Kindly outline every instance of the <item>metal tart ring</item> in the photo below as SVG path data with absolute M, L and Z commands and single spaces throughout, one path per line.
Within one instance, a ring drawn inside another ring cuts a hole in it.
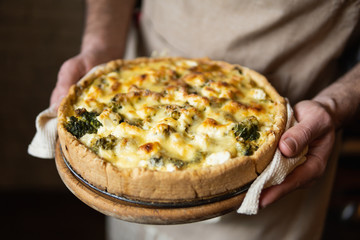
M 252 182 L 237 189 L 227 193 L 213 197 L 204 199 L 197 199 L 185 201 L 165 202 L 146 201 L 127 197 L 123 196 L 119 196 L 100 189 L 96 187 L 88 182 L 74 170 L 64 155 L 61 146 L 60 148 L 60 152 L 64 162 L 67 167 L 75 177 L 79 180 L 85 185 L 91 189 L 97 192 L 105 195 L 111 198 L 133 204 L 139 205 L 143 207 L 166 208 L 180 208 L 193 207 L 208 204 L 225 200 L 234 197 L 243 193 L 247 191 L 252 183 Z

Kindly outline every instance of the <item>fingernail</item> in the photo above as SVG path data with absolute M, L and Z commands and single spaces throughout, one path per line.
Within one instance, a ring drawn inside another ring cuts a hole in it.
M 283 142 L 288 149 L 293 153 L 297 152 L 296 151 L 297 145 L 294 139 L 290 137 L 288 138 L 286 138 Z

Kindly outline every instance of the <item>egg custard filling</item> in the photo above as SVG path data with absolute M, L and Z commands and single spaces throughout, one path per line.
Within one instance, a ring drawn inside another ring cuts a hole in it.
M 63 127 L 85 146 L 106 161 L 119 168 L 143 168 L 165 172 L 180 171 L 191 168 L 195 169 L 223 164 L 231 159 L 244 156 L 253 156 L 275 131 L 279 131 L 277 122 L 280 116 L 278 105 L 283 103 L 283 99 L 272 99 L 272 87 L 261 81 L 256 81 L 251 70 L 237 65 L 203 59 L 166 58 L 152 61 L 131 61 L 126 64 L 116 64 L 105 71 L 100 71 L 95 77 L 78 88 L 76 97 L 63 123 Z

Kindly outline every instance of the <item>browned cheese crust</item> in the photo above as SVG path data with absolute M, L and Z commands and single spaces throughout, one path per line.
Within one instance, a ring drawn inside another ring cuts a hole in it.
M 119 60 L 113 61 L 99 67 L 77 84 L 72 86 L 68 94 L 63 100 L 58 111 L 58 133 L 61 146 L 64 155 L 75 171 L 91 184 L 98 188 L 117 195 L 148 201 L 174 201 L 191 200 L 199 198 L 209 198 L 235 190 L 251 182 L 264 170 L 271 160 L 286 123 L 286 106 L 285 101 L 268 82 L 265 77 L 256 72 L 242 66 L 238 66 L 244 74 L 250 75 L 257 85 L 261 87 L 273 101 L 277 113 L 272 130 L 267 139 L 253 155 L 236 157 L 217 165 L 199 168 L 188 168 L 170 172 L 153 170 L 142 167 L 128 168 L 120 168 L 100 157 L 96 153 L 85 146 L 64 127 L 70 114 L 74 111 L 73 106 L 84 89 L 92 83 L 99 76 L 131 63 L 148 63 L 167 60 L 166 58 L 158 59 L 141 58 L 129 61 Z M 204 59 L 195 59 L 195 61 L 216 63 L 223 68 L 234 68 L 234 65 L 219 61 L 216 62 L 206 58 Z M 171 60 L 177 59 L 181 60 L 183 58 L 171 58 Z

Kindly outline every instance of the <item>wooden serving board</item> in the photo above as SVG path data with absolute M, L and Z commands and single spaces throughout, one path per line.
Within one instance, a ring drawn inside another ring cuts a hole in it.
M 114 217 L 126 221 L 147 224 L 177 224 L 188 223 L 205 220 L 225 214 L 238 208 L 245 197 L 245 193 L 243 193 L 228 199 L 203 205 L 179 208 L 151 207 L 138 204 L 134 204 L 119 200 L 106 195 L 91 188 L 78 179 L 70 170 L 65 163 L 60 150 L 60 144 L 57 142 L 56 149 L 56 154 L 55 159 L 58 172 L 63 182 L 72 193 L 83 202 L 94 209 L 108 216 Z

